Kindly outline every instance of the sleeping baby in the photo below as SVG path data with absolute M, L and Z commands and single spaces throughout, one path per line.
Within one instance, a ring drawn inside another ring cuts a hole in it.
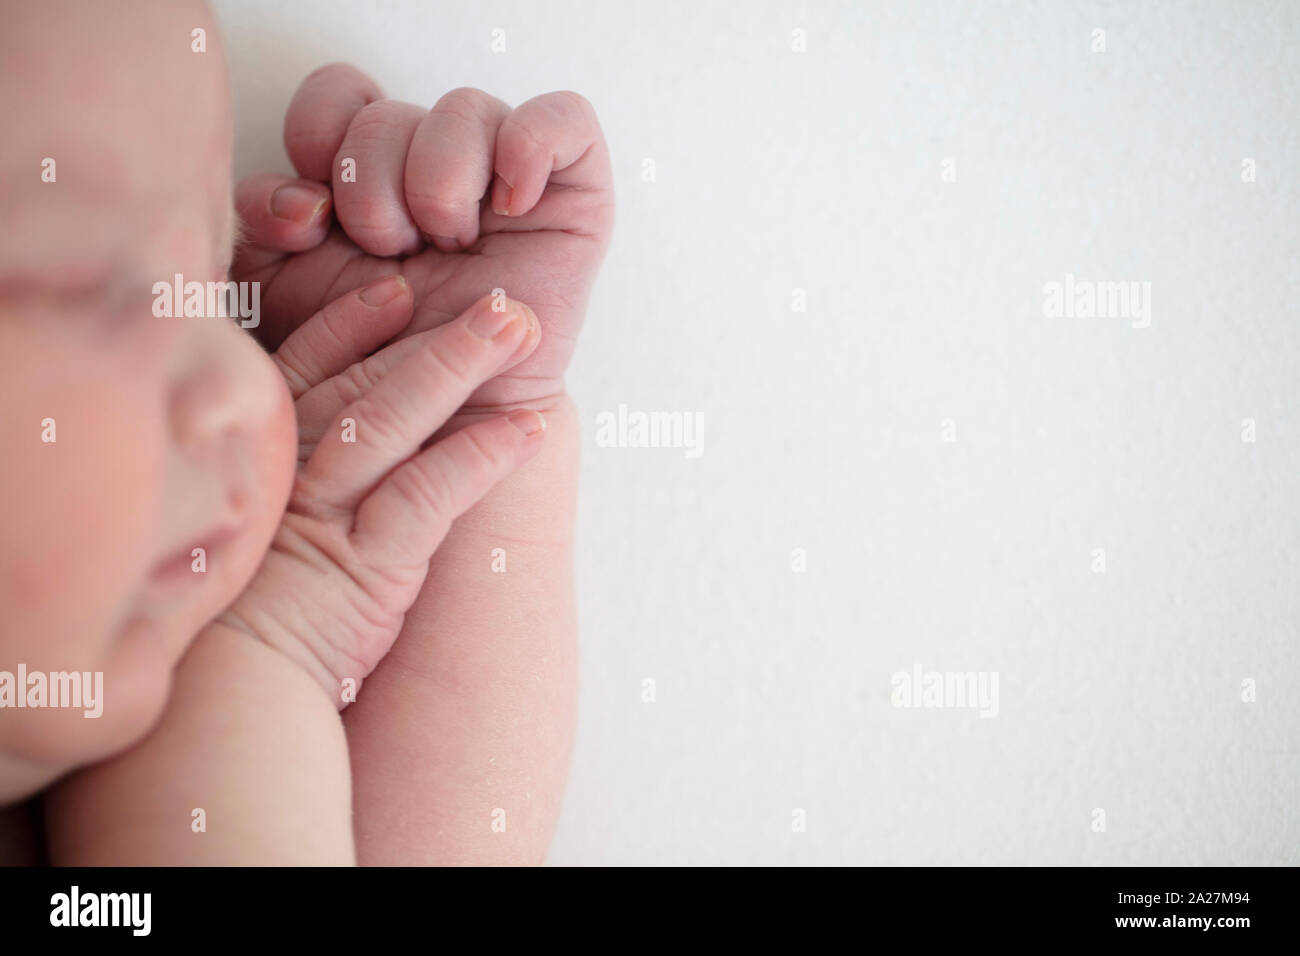
M 0 45 L 8 145 L 0 161 L 0 349 L 4 464 L 0 477 L 0 807 L 0 860 L 84 864 L 276 864 L 537 863 L 545 856 L 564 787 L 577 700 L 572 548 L 578 423 L 563 380 L 614 220 L 609 156 L 591 105 L 574 93 L 545 94 L 513 109 L 480 90 L 454 89 L 429 108 L 387 99 L 367 75 L 337 63 L 305 79 L 285 115 L 285 145 L 298 175 L 259 174 L 232 187 L 230 91 L 217 28 L 202 3 L 148 0 L 111 5 L 59 1 L 7 7 Z M 187 290 L 236 289 L 234 310 Z

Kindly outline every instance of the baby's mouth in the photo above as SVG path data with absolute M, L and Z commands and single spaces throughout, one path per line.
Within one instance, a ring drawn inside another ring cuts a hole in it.
M 232 523 L 213 527 L 194 539 L 192 543 L 182 546 L 159 561 L 150 572 L 150 582 L 168 590 L 187 585 L 196 586 L 204 581 L 210 565 L 227 544 L 236 538 L 241 528 Z
M 253 501 L 248 490 L 253 486 L 248 452 L 240 443 L 222 450 L 229 476 L 223 508 L 215 511 L 221 517 L 200 534 L 180 539 L 176 547 L 154 565 L 149 574 L 150 582 L 164 591 L 202 584 L 215 562 L 226 556 L 229 547 L 250 524 Z

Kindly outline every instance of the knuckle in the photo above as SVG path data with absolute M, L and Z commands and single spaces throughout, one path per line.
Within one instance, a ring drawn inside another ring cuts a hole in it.
M 462 330 L 460 335 L 435 336 L 426 351 L 427 360 L 430 364 L 430 378 L 452 388 L 468 388 L 475 379 L 474 370 L 482 364 L 481 356 L 490 346 L 466 331 Z
M 308 376 L 299 371 L 301 363 L 296 356 L 292 347 L 287 350 L 283 347 L 277 353 L 273 353 L 271 357 L 289 386 L 291 394 L 298 396 L 309 390 L 310 384 Z
M 499 134 L 514 139 L 512 145 L 517 149 L 540 156 L 550 156 L 551 150 L 531 127 L 512 114 L 503 124 Z
M 400 120 L 405 107 L 399 101 L 389 100 L 378 100 L 367 104 L 357 111 L 349 125 L 348 138 L 351 139 L 354 134 L 360 137 L 385 141 L 404 140 L 406 133 Z
M 596 114 L 594 107 L 586 97 L 579 93 L 569 90 L 564 90 L 551 94 L 560 108 L 571 112 L 575 115 L 594 119 Z
M 472 468 L 481 475 L 494 474 L 502 462 L 503 456 L 501 450 L 497 444 L 488 439 L 485 433 L 477 429 L 469 428 L 460 432 L 464 437 L 467 458 L 472 462 Z
M 317 68 L 307 75 L 300 85 L 305 85 L 310 82 L 317 82 L 323 79 L 327 79 L 337 75 L 350 77 L 359 74 L 357 68 L 343 61 L 335 61 Z
M 343 417 L 350 417 L 356 420 L 358 439 L 371 446 L 392 447 L 401 443 L 404 434 L 402 413 L 388 401 L 376 398 L 372 395 L 363 396 L 349 409 L 344 412 Z
M 333 354 L 342 355 L 349 350 L 347 333 L 343 327 L 350 321 L 350 316 L 338 308 L 328 308 L 324 312 L 320 321 L 319 335 L 312 340 L 313 357 L 317 359 Z
M 299 468 L 295 476 L 290 497 L 290 510 L 312 516 L 326 514 L 330 509 L 322 503 L 328 498 L 328 480 L 313 473 L 311 469 Z
M 378 379 L 369 366 L 369 360 L 352 364 L 340 374 L 338 380 L 340 395 L 345 396 L 352 395 L 347 399 L 348 403 L 357 400 L 373 388 Z
M 361 389 L 344 373 L 334 377 L 327 383 L 330 390 L 329 400 L 333 402 L 335 407 L 346 407 L 353 404 L 364 394 L 365 390 Z
M 478 88 L 461 87 L 452 90 L 439 99 L 433 108 L 432 112 L 452 117 L 470 124 L 489 125 L 492 119 L 493 109 L 493 97 Z
M 448 520 L 454 507 L 455 495 L 453 486 L 446 471 L 437 461 L 429 459 L 412 462 L 409 466 L 398 469 L 390 478 L 397 494 L 410 505 L 429 514 L 437 515 L 441 520 Z

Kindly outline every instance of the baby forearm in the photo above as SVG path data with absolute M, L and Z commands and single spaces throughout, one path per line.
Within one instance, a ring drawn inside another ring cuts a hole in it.
M 178 666 L 167 706 L 156 728 L 135 747 L 105 762 L 79 772 L 57 785 L 47 796 L 46 823 L 52 864 L 82 865 L 352 864 L 354 860 L 350 813 L 350 779 L 346 746 L 338 713 L 310 676 L 280 653 L 239 632 L 214 624 L 202 631 Z
M 434 556 L 426 583 L 392 651 L 366 681 L 356 703 L 343 712 L 355 771 L 357 853 L 362 864 L 454 864 L 541 863 L 549 844 L 563 793 L 573 736 L 577 686 L 577 640 L 572 547 L 578 464 L 578 420 L 570 398 L 561 396 L 538 407 L 547 419 L 547 437 L 538 455 L 459 519 Z

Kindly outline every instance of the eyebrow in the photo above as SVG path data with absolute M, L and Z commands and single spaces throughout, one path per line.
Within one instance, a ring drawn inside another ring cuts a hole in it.
M 0 304 L 22 300 L 35 295 L 49 295 L 60 300 L 75 300 L 98 295 L 126 296 L 142 285 L 151 288 L 155 280 L 143 271 L 131 267 L 125 262 L 115 260 L 103 262 L 93 268 L 77 270 L 71 274 L 66 267 L 48 265 L 34 269 L 0 272 Z M 247 226 L 235 207 L 232 195 L 225 233 L 219 253 L 225 255 L 227 272 L 238 246 L 249 238 Z

